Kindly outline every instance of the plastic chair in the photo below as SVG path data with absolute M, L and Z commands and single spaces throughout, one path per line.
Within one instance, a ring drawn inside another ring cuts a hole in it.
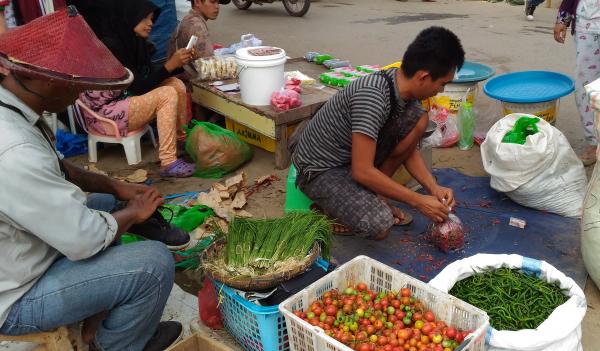
M 85 129 L 88 134 L 88 149 L 90 162 L 97 162 L 97 142 L 110 143 L 117 143 L 123 145 L 125 152 L 128 164 L 133 165 L 140 163 L 142 159 L 141 154 L 141 147 L 140 140 L 143 135 L 149 132 L 153 144 L 156 149 L 156 141 L 152 128 L 148 125 L 141 129 L 131 131 L 124 137 L 121 136 L 116 122 L 107 118 L 101 116 L 78 99 L 76 102 L 76 107 L 84 110 L 87 114 L 100 122 L 106 130 L 112 131 L 111 135 L 104 135 L 93 131 L 87 127 L 82 114 L 80 110 L 77 112 L 77 118 L 81 126 Z
M 304 194 L 301 190 L 297 188 L 295 183 L 296 181 L 297 172 L 293 164 L 290 167 L 287 178 L 286 191 L 285 205 L 284 212 L 288 213 L 292 211 L 301 212 L 307 212 L 311 211 L 311 206 L 314 202 Z

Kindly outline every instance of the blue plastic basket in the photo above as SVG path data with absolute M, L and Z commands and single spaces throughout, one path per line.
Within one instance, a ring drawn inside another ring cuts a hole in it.
M 229 287 L 217 281 L 213 281 L 218 296 L 220 301 L 219 307 L 223 320 L 225 328 L 237 341 L 246 351 L 290 351 L 290 346 L 285 319 L 280 313 L 278 309 L 279 305 L 271 306 L 259 306 L 246 300 L 237 294 Z M 327 271 L 329 264 L 324 260 L 319 258 L 313 266 Z

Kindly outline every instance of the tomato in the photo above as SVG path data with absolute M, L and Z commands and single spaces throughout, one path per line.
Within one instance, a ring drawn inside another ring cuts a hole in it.
M 316 315 L 318 316 L 321 315 L 322 311 L 322 308 L 318 306 L 315 306 L 311 311 Z
M 324 312 L 329 316 L 335 316 L 337 313 L 337 309 L 336 307 L 332 305 L 329 305 L 325 307 Z
M 424 327 L 424 322 L 421 320 L 416 320 L 414 326 L 417 329 L 422 329 L 423 325 Z
M 360 344 L 359 344 L 356 350 L 359 351 L 370 351 L 370 345 L 367 343 L 362 343 Z
M 400 301 L 402 305 L 408 306 L 410 303 L 410 298 L 408 297 L 402 297 Z
M 366 330 L 367 334 L 371 335 L 371 334 L 375 333 L 375 327 L 372 325 L 368 325 L 366 328 Z
M 457 335 L 457 330 L 453 327 L 449 327 L 446 329 L 445 336 L 450 339 L 455 339 Z
M 351 287 L 349 287 L 345 289 L 344 292 L 345 295 L 353 295 L 354 293 L 354 289 Z
M 422 333 L 424 334 L 428 334 L 432 332 L 433 331 L 433 327 L 430 322 L 426 322 L 421 329 Z
M 371 335 L 369 338 L 369 339 L 372 343 L 376 343 L 378 339 L 379 338 L 375 335 Z
M 400 301 L 396 299 L 392 299 L 391 303 L 392 307 L 396 308 L 396 309 L 400 308 L 401 303 L 400 302 Z
M 413 320 L 419 320 L 423 319 L 423 314 L 420 312 L 415 312 L 413 315 Z
M 335 317 L 331 316 L 327 316 L 325 319 L 324 323 L 330 326 L 332 326 L 333 325 L 335 321 Z
M 352 312 L 352 305 L 350 304 L 345 304 L 342 309 L 342 311 L 346 314 L 351 314 Z
M 377 344 L 381 346 L 387 345 L 388 341 L 388 338 L 384 336 L 379 336 L 377 340 Z
M 359 292 L 363 292 L 367 290 L 367 286 L 366 284 L 361 282 L 361 283 L 358 284 L 356 288 Z
M 410 297 L 411 295 L 411 290 L 407 288 L 402 288 L 400 292 L 401 297 Z
M 426 335 L 421 335 L 420 338 L 421 342 L 426 345 L 429 344 L 430 341 L 428 336 Z
M 412 321 L 410 317 L 407 316 L 403 318 L 403 323 L 406 325 L 410 325 Z
M 374 305 L 374 309 L 378 311 L 381 311 L 382 310 L 382 306 L 381 303 L 375 303 Z
M 387 312 L 389 315 L 393 315 L 395 312 L 395 308 L 391 306 L 387 307 Z
M 365 314 L 365 313 L 363 308 L 359 308 L 355 310 L 356 314 L 359 318 L 363 318 Z
M 452 344 L 452 342 L 450 340 L 446 339 L 442 341 L 442 347 L 446 348 L 450 348 Z
M 467 334 L 464 332 L 458 332 L 455 338 L 455 341 L 460 344 L 463 342 Z
M 424 319 L 428 322 L 434 322 L 435 320 L 435 316 L 432 311 L 426 311 L 424 315 Z
M 440 334 L 436 334 L 431 338 L 433 339 L 431 341 L 435 344 L 440 344 L 442 342 L 443 338 Z

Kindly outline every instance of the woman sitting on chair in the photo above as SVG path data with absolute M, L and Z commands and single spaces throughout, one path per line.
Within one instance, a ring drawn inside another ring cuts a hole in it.
M 129 0 L 120 2 L 109 11 L 101 29 L 94 28 L 98 36 L 124 66 L 134 73 L 134 81 L 126 91 L 88 91 L 80 95 L 81 101 L 99 114 L 116 122 L 123 137 L 130 131 L 141 129 L 156 118 L 159 138 L 159 157 L 161 164 L 161 175 L 167 177 L 190 177 L 194 172 L 196 166 L 177 158 L 177 140 L 184 140 L 185 134 L 183 128 L 188 122 L 186 89 L 184 83 L 173 76 L 183 72 L 182 67 L 193 59 L 193 50 L 180 49 L 158 70 L 152 69 L 151 56 L 154 49 L 152 43 L 147 40 L 152 28 L 153 21 L 159 14 L 159 10 L 152 2 L 145 0 Z M 107 134 L 100 123 L 84 113 L 88 127 L 101 134 Z M 85 19 L 87 13 L 82 13 Z

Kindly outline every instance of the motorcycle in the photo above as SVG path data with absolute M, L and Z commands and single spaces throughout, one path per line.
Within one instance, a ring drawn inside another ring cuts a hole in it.
M 289 15 L 296 17 L 301 17 L 305 15 L 308 11 L 310 6 L 310 0 L 231 0 L 237 8 L 241 10 L 246 10 L 254 3 L 262 6 L 265 3 L 272 3 L 276 1 L 282 1 L 285 8 Z

